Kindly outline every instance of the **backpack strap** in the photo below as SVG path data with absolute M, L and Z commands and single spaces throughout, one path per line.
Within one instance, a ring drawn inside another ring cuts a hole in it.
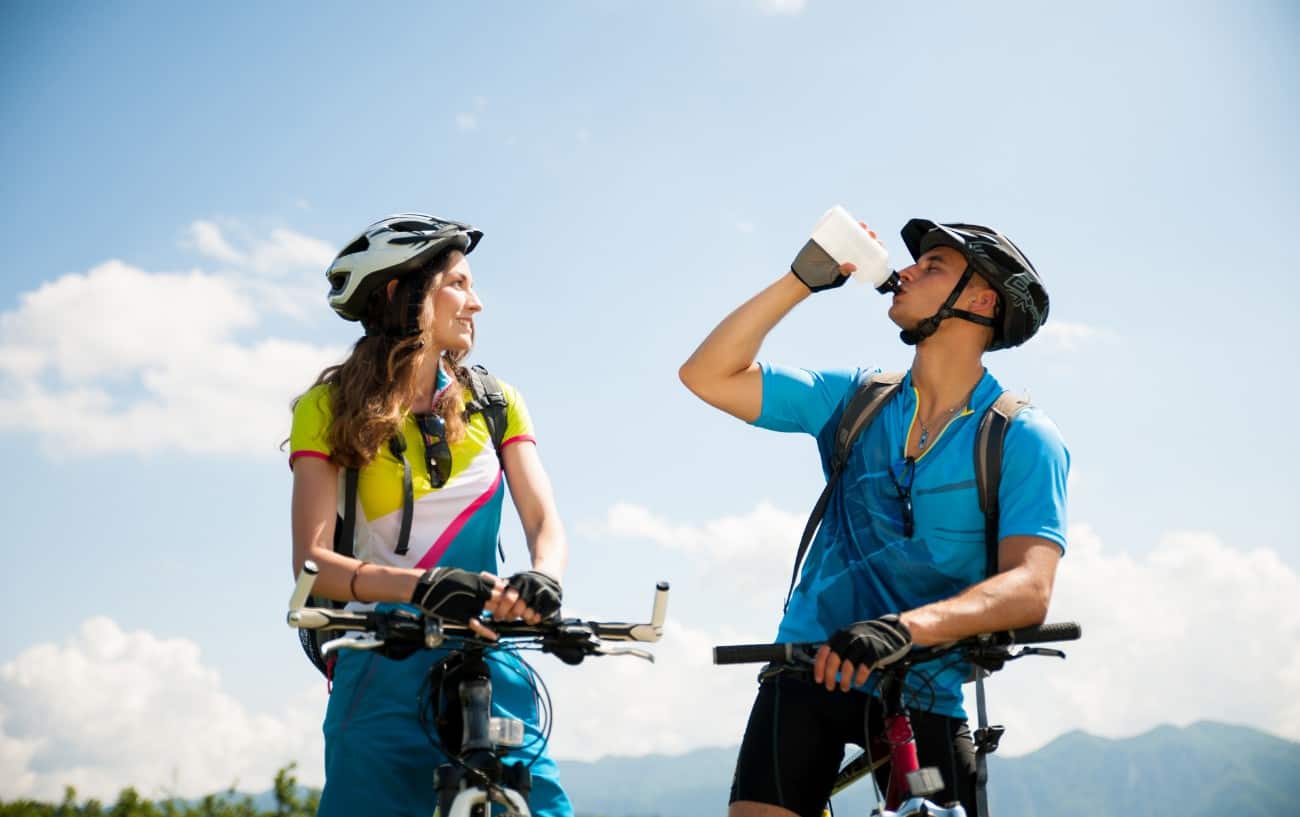
M 481 365 L 475 365 L 468 369 L 472 399 L 466 407 L 466 416 L 478 412 L 482 414 L 489 431 L 498 459 L 504 469 L 504 462 L 501 457 L 504 438 L 506 432 L 508 403 L 498 380 Z M 500 535 L 498 535 L 498 551 L 501 561 L 505 562 L 505 553 Z
M 337 521 L 334 534 L 334 552 L 351 558 L 354 554 L 354 541 L 356 518 L 356 506 L 359 476 L 359 470 L 355 468 L 348 468 L 345 472 L 344 515 Z
M 475 365 L 469 369 L 469 375 L 472 398 L 465 411 L 467 416 L 476 412 L 482 413 L 492 439 L 494 447 L 499 457 L 506 430 L 508 405 L 503 391 L 498 380 L 481 365 Z
M 798 549 L 783 610 L 787 609 L 808 549 L 826 511 L 832 492 L 847 461 L 853 445 L 863 429 L 873 420 L 880 410 L 899 389 L 905 373 L 883 373 L 873 375 L 860 386 L 848 403 L 840 419 L 835 433 L 833 447 L 830 458 L 827 482 L 805 526 Z
M 401 522 L 398 540 L 395 550 L 395 554 L 404 555 L 408 552 L 410 532 L 413 520 L 414 502 L 412 470 L 409 461 L 405 455 L 406 443 L 404 436 L 400 433 L 390 439 L 389 444 L 390 450 L 394 457 L 401 463 L 403 470 L 403 502 Z
M 998 500 L 1001 477 L 1002 455 L 1005 436 L 1013 418 L 1030 403 L 1026 397 L 1009 392 L 1003 392 L 985 413 L 977 430 L 974 456 L 977 490 L 980 508 L 985 517 L 986 578 L 998 573 L 998 549 L 999 511 Z
M 1014 417 L 1029 404 L 1028 398 L 1004 391 L 985 413 L 977 430 L 974 455 L 976 480 L 980 508 L 985 517 L 985 578 L 991 577 L 999 571 L 999 494 L 1003 449 L 1006 433 Z M 975 665 L 974 669 L 977 701 L 977 729 L 974 736 L 976 747 L 976 817 L 988 817 L 989 811 L 987 791 L 987 755 L 996 750 L 1002 727 L 989 725 L 983 683 L 987 670 Z

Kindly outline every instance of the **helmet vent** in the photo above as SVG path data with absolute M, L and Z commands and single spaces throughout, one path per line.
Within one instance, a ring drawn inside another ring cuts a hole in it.
M 366 251 L 369 247 L 370 242 L 367 236 L 362 235 L 346 247 L 340 252 L 338 257 L 342 257 L 353 254 Z
M 436 222 L 418 221 L 403 221 L 388 225 L 388 229 L 397 232 L 422 232 L 441 229 L 445 226 Z

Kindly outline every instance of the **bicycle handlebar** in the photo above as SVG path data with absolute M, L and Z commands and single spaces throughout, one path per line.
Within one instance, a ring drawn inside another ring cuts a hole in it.
M 329 652 L 339 648 L 374 649 L 387 643 L 419 644 L 431 648 L 439 647 L 447 637 L 476 641 L 490 646 L 493 642 L 482 638 L 465 623 L 449 621 L 417 613 L 402 607 L 381 611 L 352 612 L 339 609 L 305 607 L 319 571 L 315 563 L 309 559 L 304 564 L 290 599 L 287 623 L 294 628 L 341 631 L 360 634 L 349 643 L 338 643 L 349 640 L 345 637 L 325 643 L 321 652 Z M 645 623 L 583 621 L 578 619 L 560 619 L 533 624 L 522 622 L 485 622 L 498 636 L 498 640 L 531 640 L 541 642 L 543 647 L 578 648 L 589 654 L 630 654 L 653 661 L 652 654 L 640 650 L 604 648 L 600 641 L 656 642 L 661 639 L 666 615 L 669 587 L 668 582 L 658 582 L 650 621 Z
M 1076 622 L 1060 622 L 1015 630 L 981 634 L 942 646 L 917 648 L 895 664 L 915 665 L 953 652 L 976 651 L 986 648 L 1007 648 L 1012 646 L 1076 640 L 1082 637 L 1082 627 Z M 723 645 L 714 647 L 714 663 L 719 665 L 767 662 L 790 663 L 810 660 L 822 644 L 814 643 L 790 643 Z

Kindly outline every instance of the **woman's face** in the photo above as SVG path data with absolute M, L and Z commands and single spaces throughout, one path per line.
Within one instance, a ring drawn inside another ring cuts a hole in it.
M 453 251 L 449 266 L 425 300 L 421 323 L 432 336 L 432 344 L 441 351 L 466 352 L 472 347 L 474 337 L 474 315 L 482 310 L 482 304 L 473 288 L 473 277 L 467 260 L 461 251 Z

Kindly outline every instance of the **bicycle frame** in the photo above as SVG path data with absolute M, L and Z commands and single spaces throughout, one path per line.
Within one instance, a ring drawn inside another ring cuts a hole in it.
M 914 735 L 908 711 L 902 701 L 906 669 L 890 671 L 883 669 L 880 690 L 883 712 L 883 734 L 870 738 L 871 746 L 839 772 L 832 787 L 832 796 L 841 792 L 868 774 L 872 774 L 885 764 L 889 763 L 889 778 L 885 790 L 885 808 L 890 812 L 896 812 L 909 801 L 932 794 L 942 788 L 942 781 L 920 767 Z M 966 817 L 964 811 L 954 813 L 954 817 Z

